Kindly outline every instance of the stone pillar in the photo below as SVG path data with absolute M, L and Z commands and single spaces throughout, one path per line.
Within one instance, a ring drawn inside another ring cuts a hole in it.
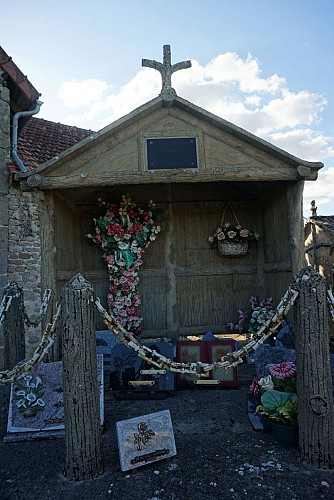
M 2 76 L 2 72 L 0 68 L 0 297 L 2 297 L 5 288 L 8 282 L 7 268 L 8 256 L 8 193 L 7 168 L 10 156 L 10 94 L 5 81 Z M 0 370 L 3 369 L 3 350 L 4 342 L 2 329 L 0 326 Z
M 98 383 L 95 326 L 95 311 L 93 301 L 93 288 L 82 275 L 78 274 L 67 283 L 63 289 L 62 302 L 63 368 L 64 404 L 65 416 L 65 438 L 66 452 L 65 475 L 68 479 L 77 481 L 94 478 L 103 472 L 100 420 L 99 390 Z
M 3 327 L 4 333 L 4 370 L 11 370 L 14 366 L 25 358 L 25 340 L 24 317 L 24 309 L 23 290 L 14 282 L 8 284 L 4 291 L 11 297 L 11 304 L 5 316 Z
M 294 308 L 295 318 L 295 338 L 297 373 L 297 392 L 299 399 L 298 421 L 299 425 L 299 449 L 301 459 L 311 465 L 321 468 L 334 468 L 334 406 L 328 342 L 328 320 L 325 281 L 316 270 L 311 267 L 306 267 L 300 271 L 293 284 L 293 288 L 299 292 L 299 296 Z

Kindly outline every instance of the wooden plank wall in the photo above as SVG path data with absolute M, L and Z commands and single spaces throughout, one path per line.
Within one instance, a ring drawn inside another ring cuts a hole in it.
M 270 202 L 242 201 L 232 203 L 240 224 L 260 233 L 260 241 L 252 244 L 250 253 L 243 257 L 221 257 L 216 250 L 210 249 L 206 239 L 221 223 L 225 202 L 160 203 L 158 216 L 162 231 L 148 249 L 143 258 L 144 263 L 140 271 L 139 292 L 142 298 L 143 336 L 150 337 L 186 335 L 226 331 L 226 323 L 237 319 L 237 309 L 247 307 L 250 296 L 256 295 L 260 298 L 273 295 L 275 304 L 291 281 L 291 257 L 289 251 L 289 230 L 284 214 L 284 193 Z M 101 251 L 87 240 L 86 234 L 93 230 L 93 208 L 89 207 L 73 210 L 64 204 L 58 203 L 55 230 L 57 245 L 57 279 L 59 292 L 66 281 L 79 271 L 91 282 L 97 295 L 105 307 L 109 283 L 106 266 L 101 256 Z M 233 215 L 230 211 L 225 214 L 224 222 L 233 222 Z M 97 329 L 105 328 L 101 319 L 97 316 Z

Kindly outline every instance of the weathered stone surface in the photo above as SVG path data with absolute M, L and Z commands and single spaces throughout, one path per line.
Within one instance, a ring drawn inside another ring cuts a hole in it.
M 297 369 L 297 392 L 299 399 L 298 421 L 299 425 L 299 447 L 301 459 L 310 464 L 320 468 L 334 468 L 334 441 L 333 437 L 334 421 L 334 410 L 332 380 L 330 368 L 328 338 L 328 319 L 325 280 L 313 267 L 308 267 L 301 270 L 293 283 L 292 287 L 300 293 L 294 309 L 295 319 L 295 334 Z
M 176 455 L 176 449 L 171 419 L 170 411 L 168 409 L 158 412 L 136 417 L 131 419 L 120 421 L 116 423 L 120 462 L 122 471 L 133 469 L 151 463 L 164 459 L 169 458 Z

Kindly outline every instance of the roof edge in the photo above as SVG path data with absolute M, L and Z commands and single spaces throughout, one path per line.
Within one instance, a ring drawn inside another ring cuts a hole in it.
M 176 106 L 183 110 L 190 112 L 201 119 L 205 119 L 210 122 L 215 126 L 259 149 L 270 154 L 274 154 L 282 159 L 289 164 L 299 168 L 301 177 L 309 178 L 309 170 L 317 171 L 324 167 L 323 162 L 312 162 L 304 160 L 293 155 L 265 140 L 226 120 L 178 96 L 171 100 L 166 100 L 160 95 L 138 107 L 105 127 L 67 149 L 54 158 L 52 158 L 32 171 L 16 173 L 15 179 L 24 179 L 35 173 L 40 173 L 55 163 L 66 158 L 79 149 L 87 147 L 94 140 L 102 139 L 104 135 L 111 131 L 115 132 L 125 124 L 134 120 L 139 116 L 163 107 L 169 107 Z M 303 169 L 308 172 L 302 172 Z
M 36 89 L 13 61 L 11 57 L 7 54 L 0 45 L 0 66 L 10 77 L 14 82 L 26 96 L 30 101 L 35 101 L 42 95 Z
M 286 159 L 290 159 L 294 164 L 308 167 L 319 170 L 325 166 L 322 162 L 311 162 L 300 158 L 282 149 L 242 128 L 220 117 L 219 116 L 200 107 L 183 98 L 176 96 L 175 101 L 181 109 L 187 109 L 191 108 L 194 113 L 201 117 L 206 116 L 209 121 L 213 121 L 215 126 L 219 123 L 221 129 L 251 144 L 261 148 L 261 150 L 274 152 Z

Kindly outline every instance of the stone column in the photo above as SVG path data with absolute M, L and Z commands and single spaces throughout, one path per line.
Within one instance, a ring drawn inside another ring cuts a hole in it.
M 294 309 L 295 317 L 295 339 L 297 370 L 297 392 L 299 399 L 299 410 L 298 414 L 299 430 L 299 449 L 301 459 L 310 465 L 320 468 L 334 468 L 334 412 L 333 391 L 330 367 L 328 340 L 328 320 L 325 281 L 316 270 L 311 267 L 306 267 L 300 271 L 293 284 L 293 288 L 300 293 Z
M 63 357 L 63 374 L 65 425 L 65 437 L 66 453 L 65 476 L 70 480 L 78 481 L 95 478 L 103 472 L 101 431 L 100 426 L 100 413 L 95 328 L 95 311 L 93 301 L 93 287 L 78 273 L 75 277 L 64 286 L 62 297 L 62 309 Z
M 9 91 L 3 78 L 1 68 L 0 70 L 0 298 L 2 298 L 4 290 L 8 282 L 7 268 L 8 256 L 8 193 L 7 166 L 10 156 L 10 98 Z M 3 350 L 4 342 L 2 329 L 0 326 L 0 370 L 3 369 Z

